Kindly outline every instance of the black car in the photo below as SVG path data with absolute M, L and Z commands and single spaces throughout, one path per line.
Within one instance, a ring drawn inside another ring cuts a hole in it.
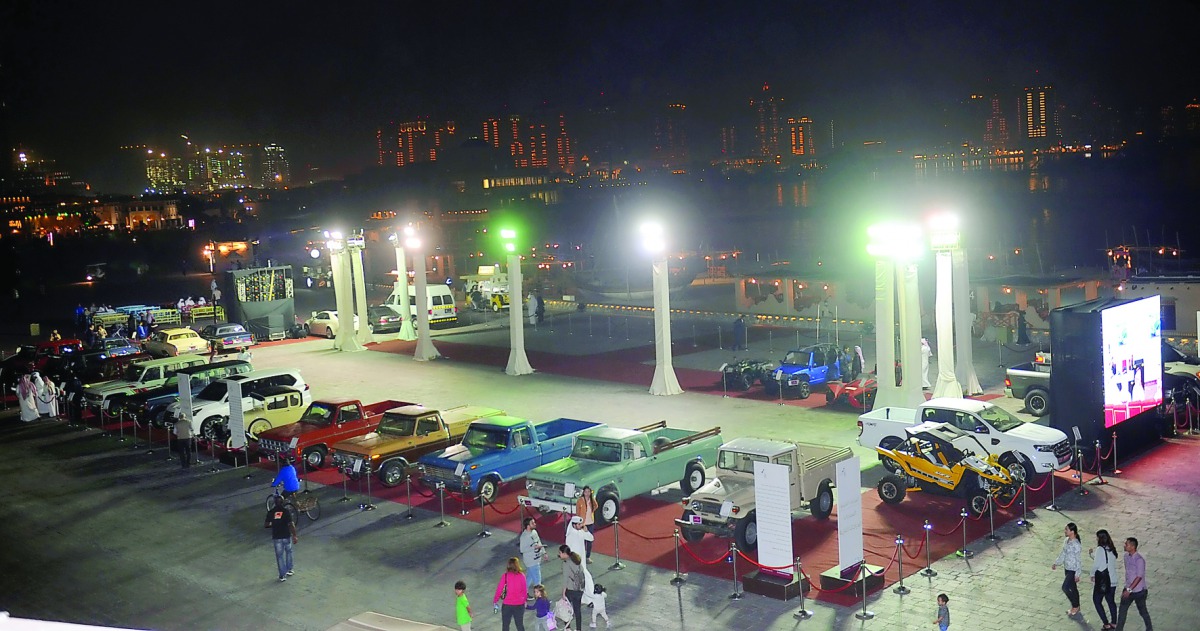
M 401 329 L 402 317 L 389 308 L 384 306 L 372 306 L 368 308 L 368 326 L 372 333 L 380 334 L 397 332 Z

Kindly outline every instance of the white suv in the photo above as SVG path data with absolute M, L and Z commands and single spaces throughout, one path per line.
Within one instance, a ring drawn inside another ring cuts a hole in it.
M 192 422 L 194 434 L 207 440 L 224 441 L 228 435 L 228 420 L 230 412 L 227 381 L 240 381 L 243 399 L 243 409 L 251 409 L 253 401 L 249 396 L 254 392 L 272 386 L 280 386 L 300 390 L 305 407 L 312 402 L 312 396 L 308 384 L 305 383 L 298 370 L 277 369 L 255 371 L 212 382 L 197 394 L 193 395 L 192 404 Z M 171 404 L 165 415 L 167 422 L 172 423 L 183 414 L 178 402 Z

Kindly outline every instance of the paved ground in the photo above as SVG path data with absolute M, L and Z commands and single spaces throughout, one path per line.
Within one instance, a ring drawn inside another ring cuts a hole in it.
M 284 584 L 276 584 L 268 534 L 260 527 L 269 472 L 201 467 L 185 472 L 168 462 L 160 445 L 152 455 L 92 432 L 75 432 L 49 422 L 25 425 L 0 416 L 0 499 L 10 512 L 0 524 L 6 551 L 0 558 L 0 607 L 20 616 L 160 629 L 323 629 L 366 609 L 428 622 L 451 623 L 453 580 L 466 579 L 478 614 L 475 629 L 500 629 L 499 619 L 486 605 L 505 558 L 516 553 L 514 535 L 504 532 L 479 540 L 479 524 L 453 519 L 449 528 L 433 528 L 437 515 L 418 511 L 414 521 L 403 520 L 404 505 L 382 503 L 375 512 L 359 512 L 354 502 L 339 505 L 340 487 L 318 489 L 325 510 L 319 522 L 302 522 L 296 577 Z M 1200 447 L 1194 438 L 1181 438 L 1125 466 L 1130 472 L 1084 497 L 1063 497 L 1064 514 L 1040 511 L 1033 530 L 1005 527 L 1001 543 L 973 542 L 980 554 L 969 563 L 951 558 L 936 560 L 937 578 L 905 580 L 914 593 L 903 598 L 887 591 L 867 597 L 876 618 L 863 623 L 853 617 L 857 609 L 809 602 L 816 617 L 799 623 L 791 615 L 798 606 L 750 595 L 732 602 L 733 583 L 694 574 L 683 587 L 671 587 L 669 573 L 636 563 L 621 571 L 603 571 L 613 560 L 596 556 L 596 581 L 608 585 L 615 627 L 669 629 L 931 629 L 937 592 L 950 594 L 955 629 L 1099 629 L 1084 583 L 1084 622 L 1067 620 L 1060 573 L 1050 571 L 1065 521 L 1075 520 L 1085 534 L 1104 526 L 1119 536 L 1139 536 L 1149 565 L 1150 605 L 1159 629 L 1192 629 L 1188 603 L 1200 555 L 1195 545 Z M 701 429 L 720 423 L 727 437 L 756 435 L 834 444 L 852 444 L 856 429 L 853 414 L 690 393 L 664 398 L 645 395 L 645 387 L 540 374 L 517 378 L 457 359 L 422 364 L 392 353 L 335 354 L 324 340 L 257 349 L 254 362 L 261 367 L 299 367 L 318 395 L 352 395 L 368 400 L 403 398 L 437 406 L 471 403 L 491 405 L 528 418 L 577 417 L 630 426 L 668 418 L 673 426 Z M 565 337 L 560 324 L 527 335 L 531 345 L 581 354 L 622 345 L 619 332 L 601 334 L 595 319 L 589 342 L 582 339 L 585 316 L 576 315 Z M 713 368 L 732 356 L 727 350 L 702 350 L 679 357 L 678 365 Z M 998 387 L 998 358 L 983 347 L 977 362 L 985 388 Z M 753 341 L 752 355 L 785 346 L 773 338 Z M 552 565 L 545 570 L 546 582 L 555 590 L 562 580 Z M 686 344 L 687 326 L 676 328 L 677 344 Z M 482 344 L 488 333 L 460 338 Z M 636 344 L 637 323 L 631 321 L 630 345 Z M 1135 616 L 1128 628 L 1141 629 Z

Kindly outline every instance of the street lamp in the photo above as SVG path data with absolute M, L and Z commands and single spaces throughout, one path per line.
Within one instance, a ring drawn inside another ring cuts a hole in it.
M 426 263 L 422 250 L 422 243 L 414 228 L 410 225 L 405 227 L 405 247 L 413 253 L 416 316 L 417 324 L 417 342 L 413 358 L 418 361 L 426 361 L 438 358 L 440 354 L 431 342 L 429 315 L 429 301 L 427 288 Z
M 875 402 L 877 408 L 888 406 L 915 407 L 924 401 L 920 381 L 920 310 L 915 261 L 921 254 L 921 237 L 919 227 L 912 224 L 891 222 L 869 226 L 867 253 L 876 258 L 876 346 L 878 391 Z M 897 332 L 900 343 L 900 361 L 902 376 L 898 384 L 895 373 Z M 899 321 L 899 331 L 894 325 Z
M 530 374 L 534 372 L 528 360 L 524 345 L 523 323 L 522 280 L 520 262 L 520 256 L 516 251 L 516 231 L 511 229 L 501 229 L 501 237 L 504 241 L 504 248 L 507 253 L 508 267 L 509 295 L 510 354 L 505 372 L 509 375 L 516 376 Z
M 389 238 L 393 243 L 396 251 L 397 269 L 397 278 L 394 288 L 394 294 L 399 297 L 400 313 L 402 321 L 397 336 L 397 340 L 408 341 L 416 340 L 416 336 L 412 322 L 412 309 L 408 297 L 409 293 L 408 274 L 404 238 L 400 237 L 402 231 L 396 231 Z M 411 230 L 411 225 L 404 229 Z
M 640 231 L 643 247 L 651 254 L 653 283 L 655 335 L 655 370 L 649 392 L 655 395 L 670 395 L 679 394 L 683 392 L 673 368 L 672 359 L 669 295 L 669 273 L 664 229 L 660 223 L 646 223 L 641 226 Z
M 954 344 L 955 338 L 953 288 L 953 252 L 960 250 L 961 236 L 959 230 L 959 221 L 956 215 L 945 213 L 933 217 L 929 222 L 931 248 L 935 251 L 936 275 L 935 322 L 938 347 L 938 376 L 933 388 L 933 397 L 962 398 L 962 387 L 956 378 L 954 360 Z M 969 337 L 965 343 L 971 344 Z

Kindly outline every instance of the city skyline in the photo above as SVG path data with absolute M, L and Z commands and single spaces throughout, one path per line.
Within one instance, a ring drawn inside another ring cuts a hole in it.
M 1057 103 L 1080 112 L 1095 104 L 1120 110 L 1130 126 L 1138 115 L 1151 125 L 1168 105 L 1181 112 L 1200 92 L 1197 78 L 1185 72 L 1186 30 L 1198 15 L 1195 7 L 1181 3 L 1123 9 L 1119 17 L 1082 3 L 975 8 L 927 1 L 903 7 L 802 6 L 782 12 L 776 7 L 631 5 L 620 11 L 596 13 L 583 5 L 524 4 L 502 13 L 486 10 L 424 12 L 375 7 L 354 15 L 315 11 L 305 4 L 283 17 L 241 6 L 236 28 L 217 28 L 222 22 L 201 16 L 177 23 L 181 41 L 202 40 L 207 60 L 189 66 L 184 55 L 147 53 L 162 47 L 181 50 L 193 44 L 165 45 L 156 25 L 169 17 L 123 7 L 110 12 L 83 5 L 60 15 L 33 3 L 16 3 L 0 63 L 0 132 L 8 146 L 32 147 L 86 178 L 106 179 L 102 163 L 122 145 L 162 143 L 185 132 L 199 138 L 270 139 L 288 148 L 294 170 L 309 165 L 333 173 L 353 172 L 377 162 L 376 132 L 388 121 L 457 120 L 460 138 L 483 137 L 483 122 L 508 112 L 554 111 L 547 130 L 554 137 L 559 112 L 567 114 L 576 156 L 598 149 L 593 119 L 615 119 L 625 133 L 626 152 L 650 159 L 669 103 L 687 105 L 687 156 L 702 159 L 720 154 L 723 136 L 736 137 L 737 154 L 750 155 L 763 148 L 748 103 L 765 82 L 780 100 L 769 146 L 790 152 L 788 119 L 809 118 L 820 147 L 877 140 L 902 148 L 941 141 L 948 110 L 977 93 L 985 98 L 1018 90 L 1000 103 L 1011 140 L 1028 120 L 1016 98 L 1027 86 L 1054 85 Z

